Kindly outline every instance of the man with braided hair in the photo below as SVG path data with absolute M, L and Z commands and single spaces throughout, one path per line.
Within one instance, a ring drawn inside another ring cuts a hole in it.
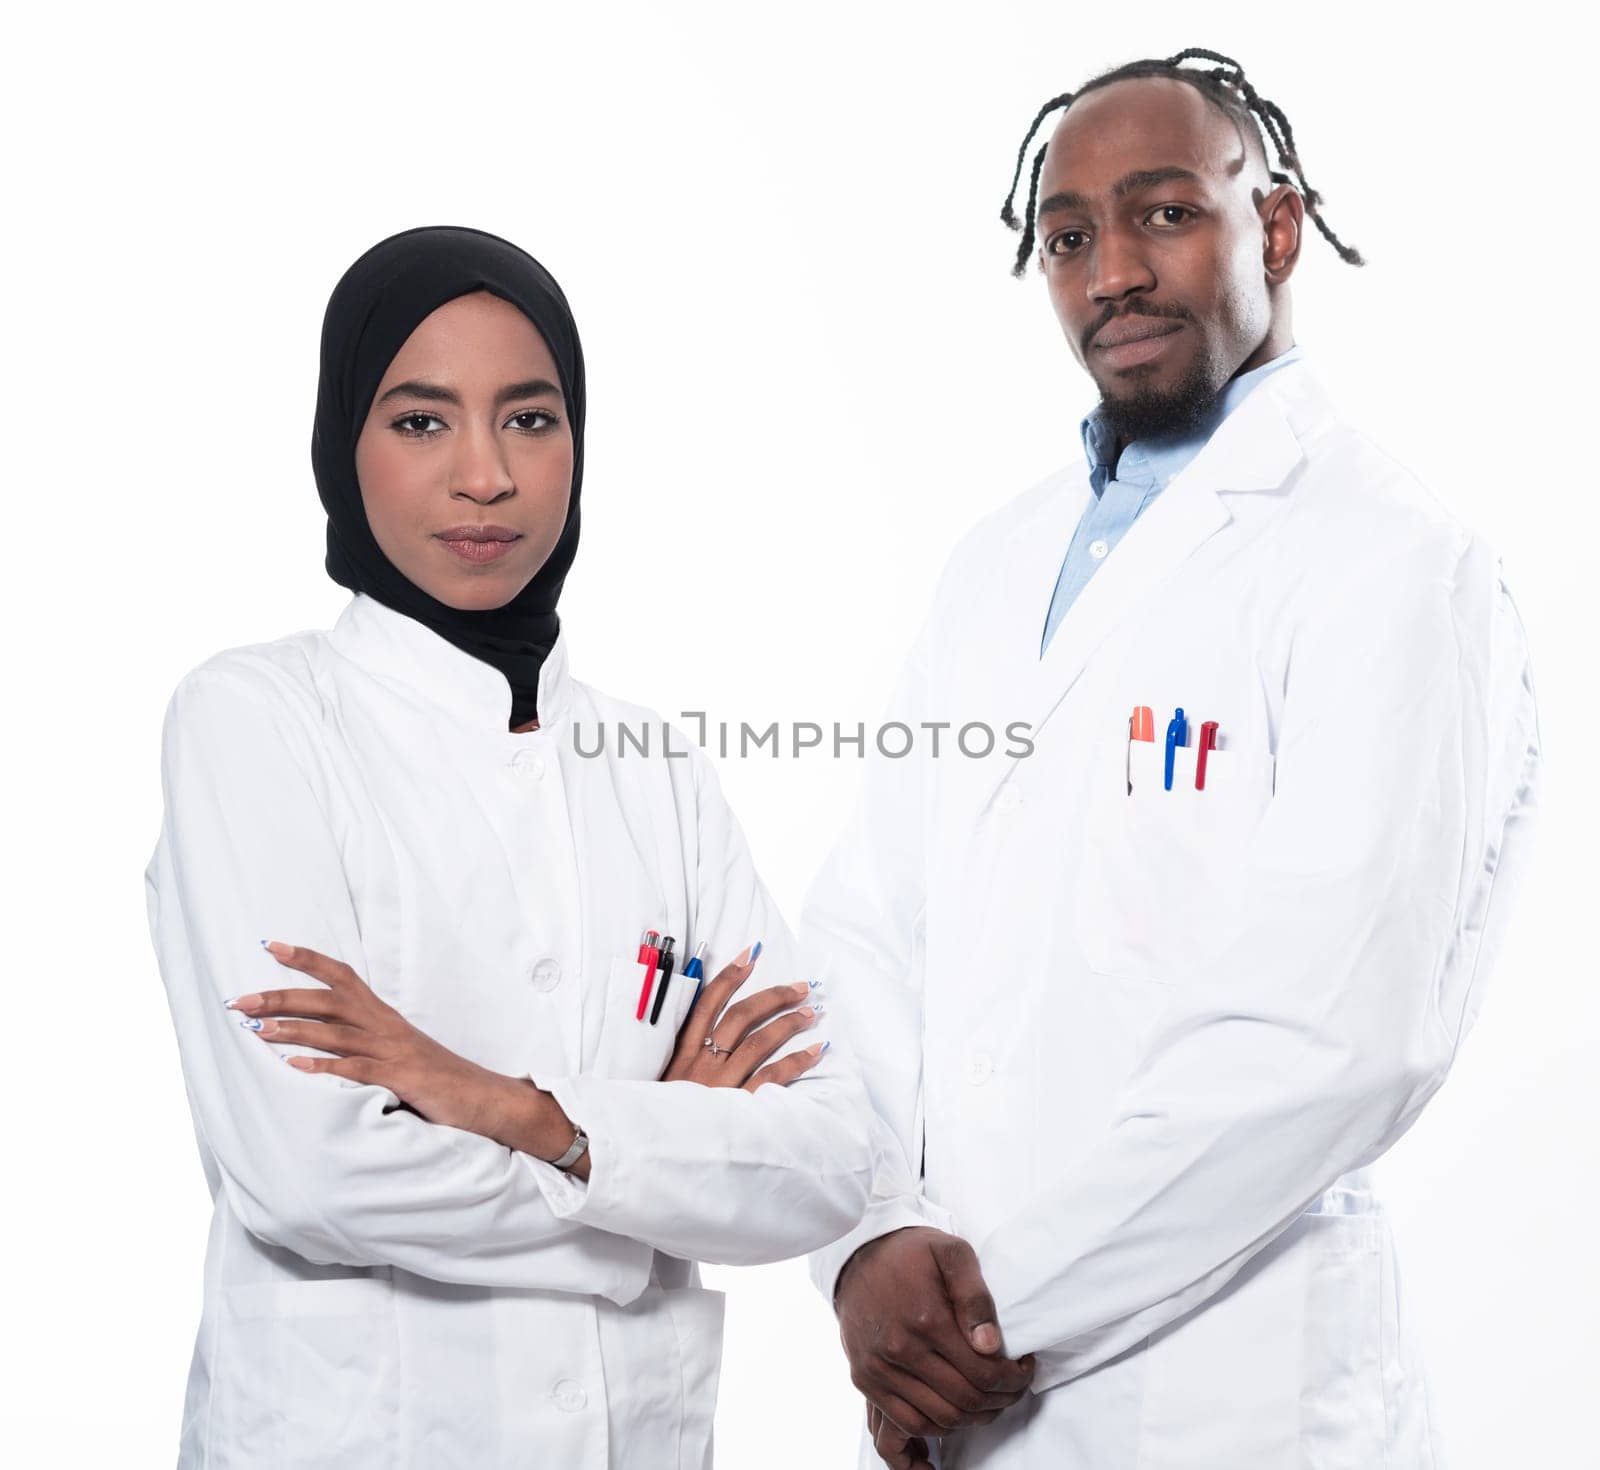
M 1492 549 L 1339 415 L 1292 335 L 1289 288 L 1308 218 L 1346 263 L 1364 263 L 1325 223 L 1286 116 L 1227 57 L 1197 49 L 1117 68 L 1045 104 L 1019 150 L 1011 194 L 1028 174 L 1016 272 L 1036 258 L 1069 346 L 1101 394 L 1080 427 L 1084 456 L 979 523 L 954 551 L 885 717 L 909 725 L 1030 724 L 1031 751 L 1002 761 L 870 756 L 857 813 L 807 896 L 801 935 L 827 979 L 837 1038 L 858 1064 L 874 1109 L 877 1161 L 872 1202 L 859 1228 L 811 1258 L 868 1409 L 861 1465 L 1019 1470 L 1410 1470 L 1438 1463 L 1422 1370 L 1369 1167 L 1408 1127 L 1442 1081 L 1477 1012 L 1527 856 L 1542 767 L 1524 631 Z

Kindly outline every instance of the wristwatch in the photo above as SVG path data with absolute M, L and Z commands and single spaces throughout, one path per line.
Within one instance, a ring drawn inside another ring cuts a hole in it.
M 576 1129 L 574 1140 L 561 1156 L 551 1161 L 553 1166 L 564 1171 L 569 1170 L 589 1147 L 589 1138 L 581 1126 L 575 1125 Z

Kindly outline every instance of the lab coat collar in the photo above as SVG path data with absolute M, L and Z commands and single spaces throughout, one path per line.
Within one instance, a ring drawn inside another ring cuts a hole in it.
M 419 621 L 357 591 L 328 635 L 336 650 L 384 682 L 417 697 L 453 721 L 472 730 L 514 742 L 526 738 L 508 730 L 513 696 L 508 681 L 498 669 L 465 651 Z M 541 730 L 547 730 L 570 711 L 571 685 L 568 675 L 566 637 L 562 631 L 541 666 L 536 703 Z
M 1106 637 L 1213 535 L 1230 523 L 1229 495 L 1280 490 L 1306 455 L 1306 440 L 1336 412 L 1311 366 L 1303 358 L 1266 377 L 1220 424 L 1208 442 L 1141 515 L 1069 609 L 1042 658 L 1038 656 L 1039 639 L 1064 550 L 1092 494 L 1084 459 L 1058 473 L 1056 488 L 1013 530 L 1007 562 L 1017 571 L 999 595 L 992 644 L 1007 719 L 1026 719 L 1036 732 L 1061 703 Z M 1014 760 L 973 763 L 988 769 L 983 781 L 990 796 L 1011 771 Z

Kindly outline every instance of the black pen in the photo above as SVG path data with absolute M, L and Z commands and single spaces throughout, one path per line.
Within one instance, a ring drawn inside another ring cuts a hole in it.
M 661 1013 L 674 965 L 673 948 L 675 941 L 672 936 L 663 936 L 660 955 L 659 981 L 650 1018 L 650 1024 L 656 1024 Z

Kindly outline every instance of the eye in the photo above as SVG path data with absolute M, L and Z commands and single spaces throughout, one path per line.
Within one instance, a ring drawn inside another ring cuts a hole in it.
M 1156 208 L 1146 221 L 1154 220 L 1156 216 L 1178 215 L 1184 217 L 1195 217 L 1198 212 L 1187 206 L 1175 204 L 1165 204 Z M 1180 218 L 1176 220 L 1168 219 L 1164 221 L 1169 227 L 1174 227 L 1185 222 L 1185 218 Z
M 547 432 L 558 424 L 559 420 L 556 415 L 545 409 L 531 409 L 521 411 L 513 415 L 510 422 L 517 425 L 523 432 L 538 433 Z M 518 423 L 524 420 L 535 420 L 531 423 Z
M 1045 246 L 1046 252 L 1053 255 L 1062 255 L 1076 252 L 1082 246 L 1079 244 L 1067 244 L 1068 240 L 1081 242 L 1084 232 L 1076 230 L 1063 230 L 1050 237 Z
M 433 414 L 420 411 L 414 411 L 399 417 L 392 426 L 403 435 L 415 438 L 430 437 L 440 431 L 417 426 L 420 424 L 425 425 L 430 422 L 442 425 L 443 421 Z

